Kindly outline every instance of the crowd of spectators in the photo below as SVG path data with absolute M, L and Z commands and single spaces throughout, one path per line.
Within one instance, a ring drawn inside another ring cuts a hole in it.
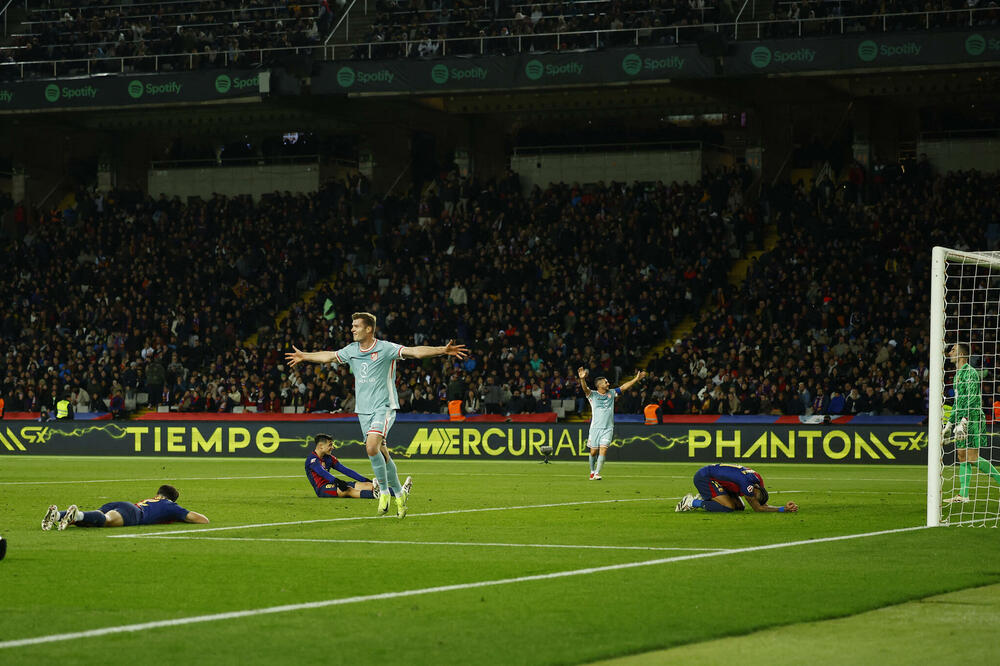
M 704 0 L 597 0 L 585 2 L 541 2 L 530 4 L 505 0 L 501 2 L 431 3 L 422 0 L 406 3 L 378 0 L 376 17 L 363 41 L 376 44 L 369 55 L 368 47 L 358 47 L 356 55 L 361 58 L 430 57 L 445 54 L 454 55 L 483 53 L 504 55 L 520 51 L 545 51 L 590 48 L 634 44 L 670 44 L 676 42 L 676 31 L 660 29 L 667 27 L 683 27 L 685 36 L 693 38 L 702 31 L 704 25 L 733 17 L 731 2 L 708 3 Z M 639 32 L 600 34 L 596 42 L 594 33 L 576 34 L 596 30 L 626 30 Z
M 270 0 L 243 0 L 233 4 L 218 0 L 175 0 L 162 3 L 121 4 L 118 0 L 91 0 L 70 5 L 61 0 L 51 0 L 33 8 L 28 22 L 0 52 L 0 63 L 58 60 L 76 60 L 63 65 L 59 75 L 87 72 L 122 71 L 123 59 L 126 71 L 175 71 L 211 68 L 264 66 L 279 57 L 277 49 L 307 49 L 322 42 L 346 7 L 346 0 L 323 0 L 299 3 Z M 423 57 L 600 48 L 629 45 L 661 45 L 697 41 L 716 24 L 734 21 L 742 6 L 732 0 L 609 0 L 520 2 L 516 0 L 376 0 L 375 17 L 353 55 L 361 59 Z M 789 0 L 773 4 L 761 27 L 759 37 L 776 38 L 827 34 L 1000 26 L 1000 11 L 995 0 Z M 51 67 L 29 67 L 29 73 L 52 75 Z M 745 38 L 758 38 L 757 31 L 746 31 Z M 917 13 L 940 12 L 929 17 Z
M 766 20 L 776 22 L 762 25 L 761 37 L 774 38 L 862 32 L 962 29 L 1000 25 L 1000 11 L 996 0 L 789 0 L 775 3 Z
M 378 335 L 405 345 L 440 344 L 454 338 L 471 346 L 471 358 L 402 362 L 397 371 L 402 411 L 438 413 L 459 399 L 469 412 L 509 413 L 551 411 L 551 401 L 570 399 L 585 408 L 575 373 L 580 365 L 619 384 L 685 315 L 699 317 L 692 334 L 650 360 L 651 377 L 621 402 L 621 411 L 637 413 L 654 401 L 664 414 L 771 414 L 923 413 L 927 395 L 928 252 L 933 245 L 986 248 L 989 228 L 1000 228 L 1000 177 L 969 173 L 935 176 L 923 160 L 904 170 L 885 164 L 839 184 L 828 174 L 808 190 L 802 183 L 767 189 L 752 207 L 741 198 L 752 178 L 746 169 L 716 171 L 695 184 L 555 185 L 523 192 L 515 173 L 484 181 L 443 172 L 423 195 L 368 199 L 363 181 L 329 183 L 313 196 L 276 194 L 260 199 L 216 197 L 187 203 L 128 192 L 79 193 L 77 207 L 53 213 L 14 243 L 0 274 L 9 304 L 0 318 L 2 394 L 10 411 L 38 411 L 69 395 L 77 411 L 112 409 L 122 414 L 138 393 L 147 393 L 149 403 L 183 411 L 256 411 L 352 412 L 353 381 L 346 367 L 282 364 L 288 349 L 338 349 L 349 342 L 350 313 L 367 309 L 379 317 Z M 730 287 L 725 277 L 731 261 L 758 247 L 766 220 L 778 225 L 778 245 L 751 263 L 741 287 Z M 977 363 L 990 367 L 993 355 L 980 349 Z
M 363 41 L 371 45 L 355 49 L 357 58 L 433 57 L 443 55 L 486 54 L 599 48 L 629 45 L 663 45 L 697 41 L 717 23 L 733 23 L 742 6 L 729 0 L 596 0 L 585 2 L 453 2 L 438 0 L 378 0 L 376 17 Z M 929 1 L 905 0 L 794 0 L 774 3 L 766 15 L 741 19 L 763 21 L 759 36 L 756 30 L 745 30 L 741 38 L 771 38 L 811 36 L 849 32 L 871 32 L 980 27 L 1000 24 L 996 0 L 945 0 Z M 940 12 L 928 18 L 918 12 Z M 596 33 L 592 31 L 621 31 Z
M 46 7 L 35 7 L 20 32 L 15 32 L 11 43 L 0 52 L 0 62 L 23 62 L 53 60 L 76 60 L 63 66 L 60 75 L 82 72 L 123 71 L 121 58 L 125 58 L 125 71 L 175 71 L 227 67 L 252 67 L 266 64 L 274 55 L 268 50 L 310 46 L 321 43 L 331 28 L 341 6 L 330 0 L 304 4 L 270 0 L 243 0 L 233 3 L 216 0 L 178 0 L 160 3 L 124 4 L 116 0 L 95 0 L 72 4 L 55 0 Z M 175 56 L 154 61 L 153 55 L 171 54 Z M 37 68 L 39 72 L 52 75 L 51 69 Z
M 715 308 L 702 314 L 691 336 L 677 343 L 649 364 L 655 378 L 647 383 L 641 402 L 660 404 L 662 414 L 926 414 L 929 368 L 928 334 L 930 249 L 936 245 L 970 249 L 986 248 L 985 231 L 1000 224 L 1000 176 L 969 172 L 933 177 L 925 161 L 906 171 L 884 167 L 875 172 L 867 200 L 859 200 L 852 188 L 821 181 L 807 194 L 801 184 L 771 194 L 780 239 L 776 247 L 751 264 L 741 287 L 721 294 Z M 973 341 L 976 367 L 992 367 L 995 351 Z M 971 330 L 971 320 L 961 325 Z
M 352 411 L 352 384 L 347 369 L 304 365 L 290 372 L 281 361 L 292 344 L 309 349 L 337 349 L 349 341 L 350 312 L 366 308 L 379 316 L 380 334 L 404 344 L 441 344 L 451 337 L 469 342 L 474 356 L 460 365 L 437 361 L 399 364 L 399 386 L 404 410 L 437 412 L 445 400 L 482 394 L 482 410 L 548 410 L 548 400 L 576 392 L 575 368 L 582 364 L 614 377 L 635 367 L 647 347 L 664 338 L 682 316 L 696 312 L 709 292 L 724 284 L 727 264 L 745 242 L 760 233 L 755 211 L 741 204 L 747 173 L 719 172 L 696 184 L 557 186 L 523 194 L 515 175 L 483 182 L 444 175 L 426 197 L 377 200 L 370 212 L 354 210 L 361 183 L 332 183 L 314 196 L 273 195 L 260 201 L 221 197 L 189 203 L 122 192 L 80 195 L 77 208 L 56 213 L 14 244 L 0 275 L 10 303 L 0 322 L 5 349 L 0 368 L 8 411 L 34 411 L 70 394 L 78 411 L 105 408 L 104 400 L 146 392 L 150 404 L 192 411 L 228 411 L 237 405 L 264 411 Z M 294 299 L 319 281 L 323 284 L 307 302 Z M 275 314 L 290 312 L 275 326 Z

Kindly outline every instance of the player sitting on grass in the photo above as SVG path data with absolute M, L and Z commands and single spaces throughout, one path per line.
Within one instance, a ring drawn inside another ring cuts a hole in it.
M 99 510 L 89 511 L 82 511 L 74 504 L 69 506 L 66 511 L 59 511 L 56 505 L 51 505 L 43 518 L 41 525 L 42 530 L 49 531 L 55 524 L 60 531 L 71 525 L 83 527 L 126 527 L 138 525 L 148 525 L 175 522 L 198 523 L 208 523 L 209 519 L 202 514 L 185 509 L 176 503 L 180 493 L 173 486 L 161 484 L 155 497 L 135 503 L 121 501 L 106 503 Z
M 318 497 L 333 498 L 343 497 L 369 499 L 379 499 L 380 491 L 377 480 L 370 480 L 340 462 L 333 454 L 333 439 L 328 434 L 319 434 L 315 436 L 316 442 L 315 450 L 307 456 L 305 464 L 306 475 Z M 330 473 L 331 468 L 356 480 L 351 483 L 338 478 Z M 412 478 L 408 476 L 402 486 L 404 492 L 408 494 L 412 485 Z M 389 494 L 395 496 L 390 487 Z
M 694 484 L 699 493 L 700 497 L 689 494 L 685 495 L 677 505 L 675 510 L 679 512 L 701 508 L 710 512 L 730 512 L 745 510 L 741 496 L 745 497 L 754 511 L 765 512 L 796 512 L 799 508 L 793 501 L 778 507 L 768 505 L 769 494 L 765 487 L 761 475 L 749 468 L 732 464 L 715 464 L 702 467 L 694 476 Z

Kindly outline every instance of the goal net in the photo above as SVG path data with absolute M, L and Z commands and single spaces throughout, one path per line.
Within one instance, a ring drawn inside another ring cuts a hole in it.
M 999 425 L 994 419 L 1000 419 L 1000 379 L 994 366 L 1000 346 L 1000 252 L 967 252 L 936 247 L 932 256 L 928 421 L 928 489 L 927 526 L 948 525 L 997 527 L 1000 523 L 1000 474 L 993 462 L 1000 457 Z

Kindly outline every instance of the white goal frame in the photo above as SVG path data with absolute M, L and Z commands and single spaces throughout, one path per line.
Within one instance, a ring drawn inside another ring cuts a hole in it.
M 948 259 L 960 259 L 967 264 L 976 264 L 1000 269 L 1000 253 L 992 253 L 994 257 L 986 256 L 986 252 L 979 253 L 962 251 L 941 247 L 933 247 L 932 254 L 930 308 L 929 371 L 928 418 L 927 505 L 926 526 L 931 527 L 941 526 L 942 501 L 943 444 L 942 439 L 944 397 L 945 320 L 946 272 Z

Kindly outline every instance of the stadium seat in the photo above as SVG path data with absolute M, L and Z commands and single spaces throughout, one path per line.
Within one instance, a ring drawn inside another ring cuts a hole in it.
M 243 414 L 245 410 L 243 406 L 242 405 L 238 405 L 233 407 L 232 412 L 234 414 Z
M 137 405 L 149 405 L 149 394 L 144 392 L 136 393 L 135 401 Z
M 293 406 L 284 406 L 281 411 L 285 414 L 294 414 L 295 412 L 295 407 Z
M 168 413 L 171 411 L 169 405 L 159 405 L 157 408 L 157 412 L 160 413 Z

